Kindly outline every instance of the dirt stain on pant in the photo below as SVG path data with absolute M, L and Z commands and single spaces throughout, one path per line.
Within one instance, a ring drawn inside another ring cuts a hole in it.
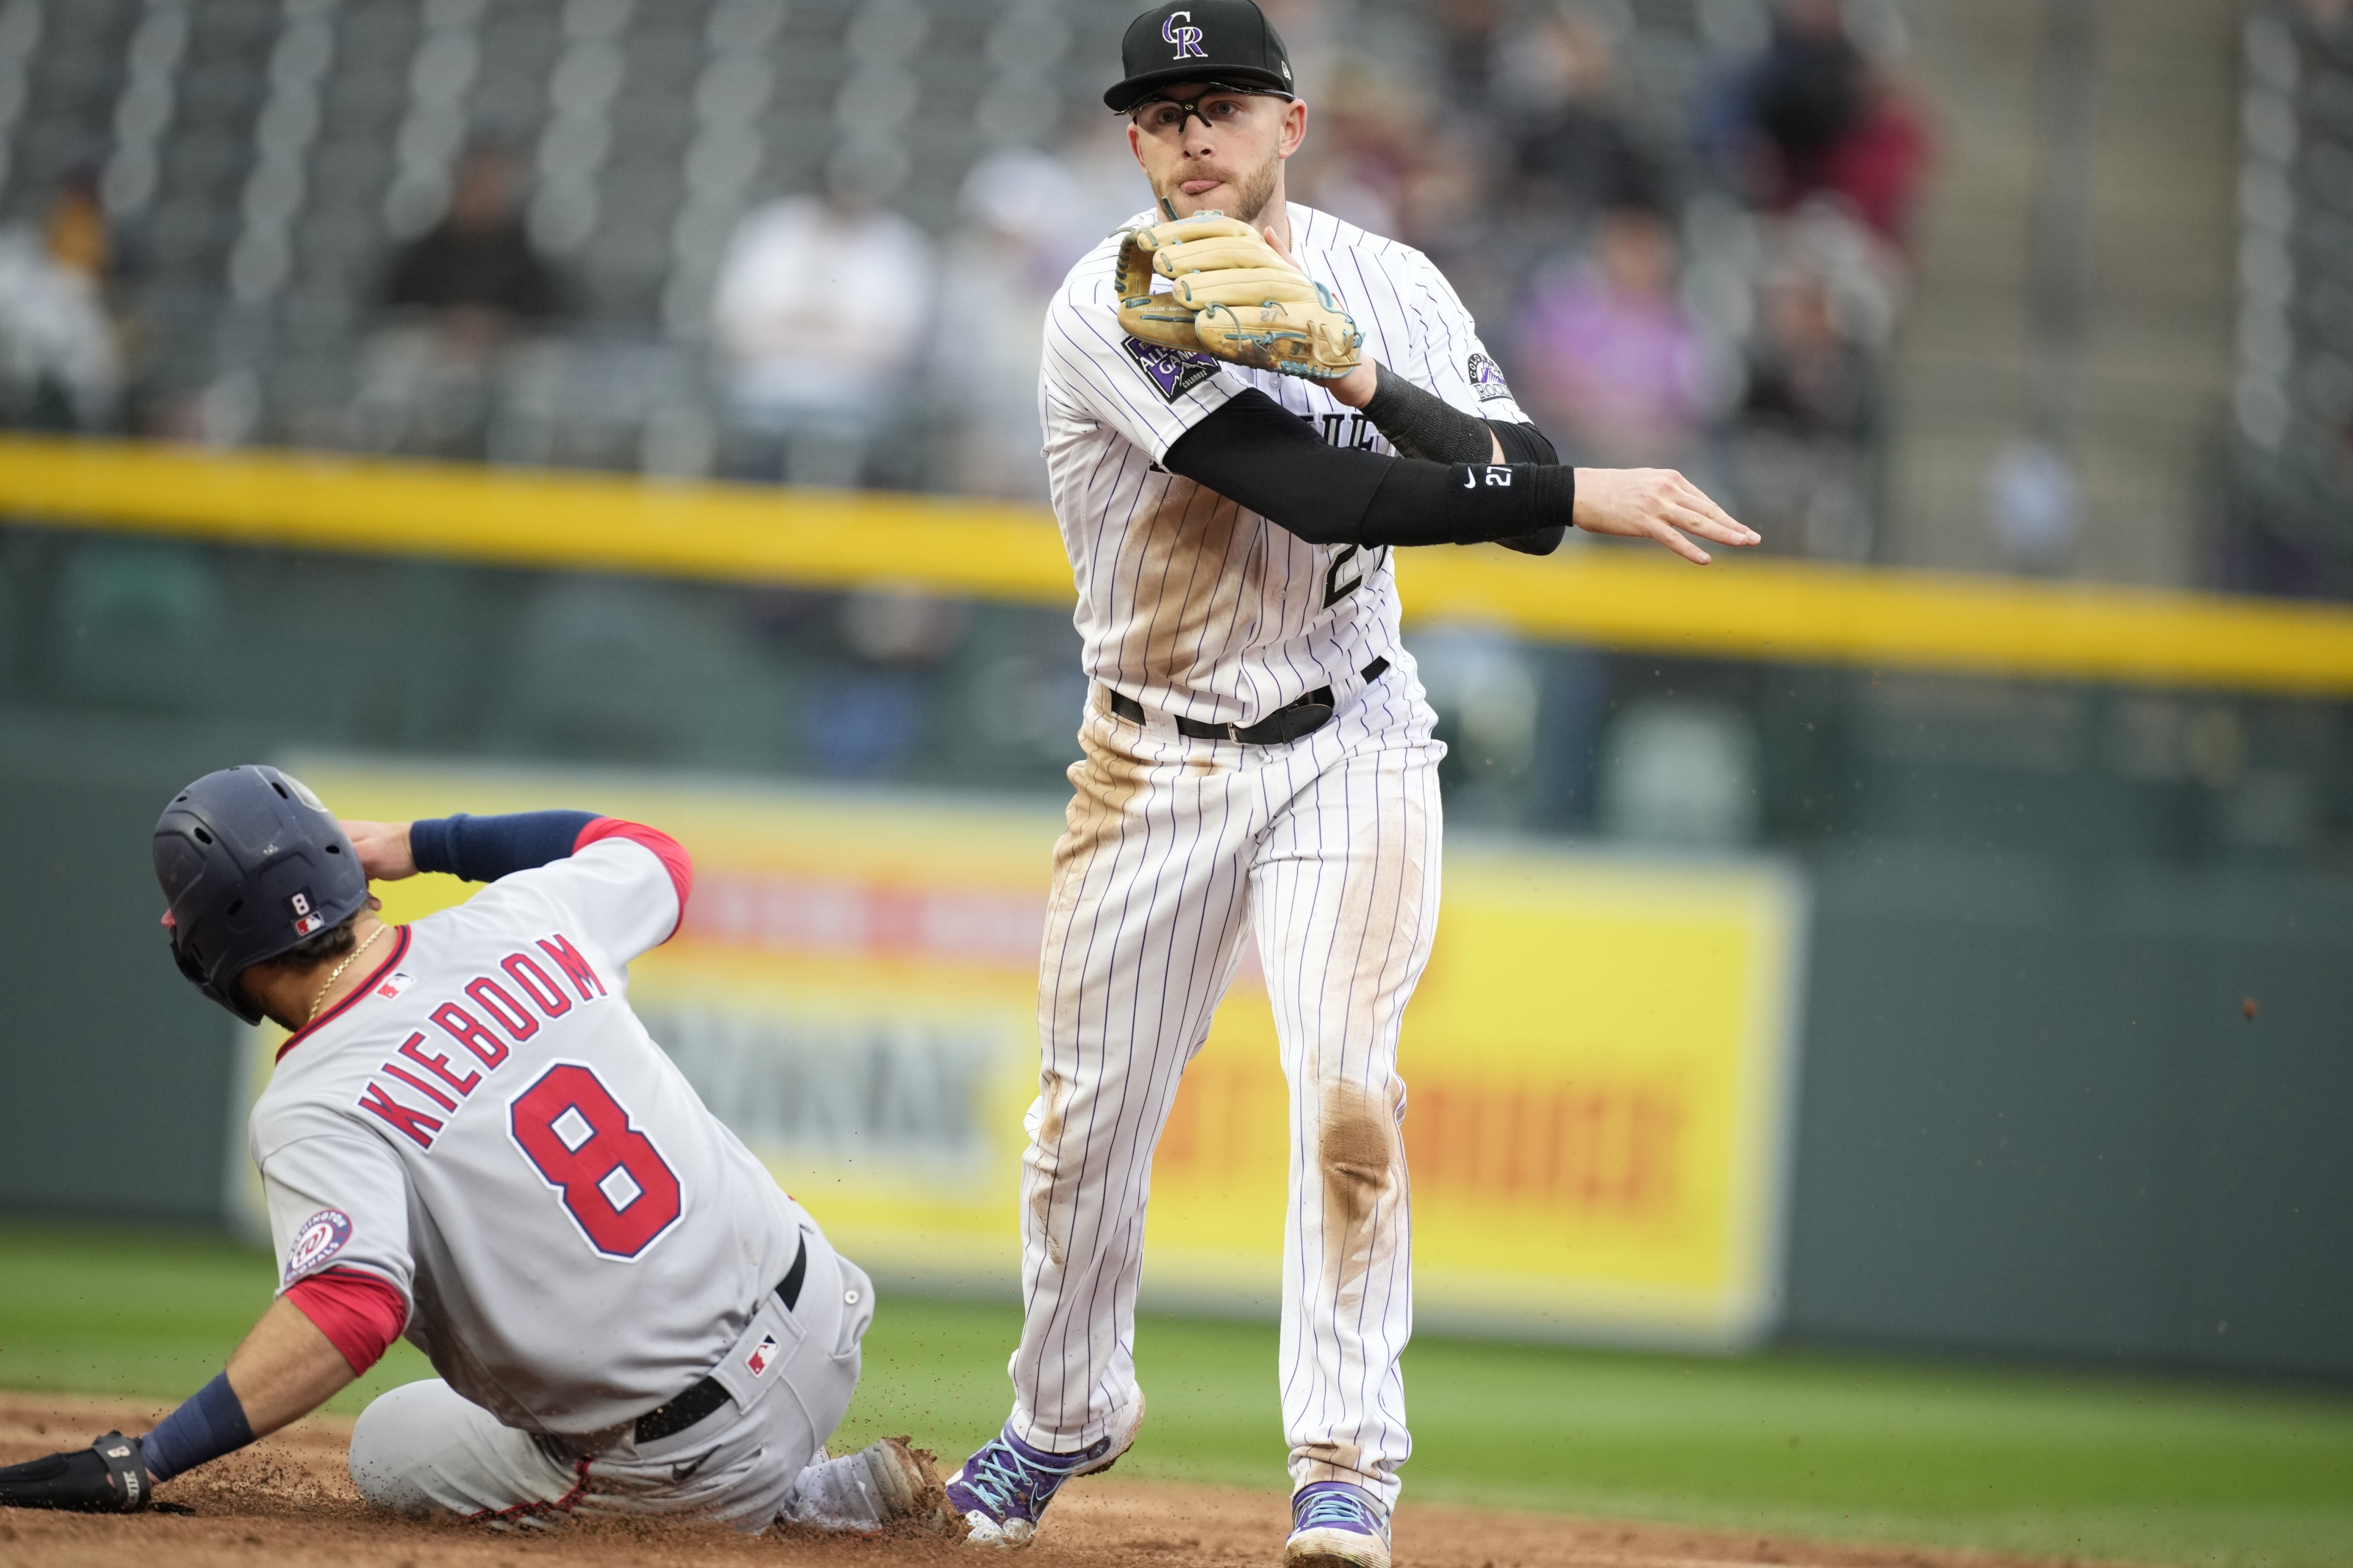
M 1049 1068 L 1041 1074 L 1041 1114 L 1038 1131 L 1027 1156 L 1029 1200 L 1035 1224 L 1050 1264 L 1059 1268 L 1065 1260 L 1065 1246 L 1054 1234 L 1053 1220 L 1055 1189 L 1062 1169 L 1060 1149 L 1071 1088 L 1070 1079 Z
M 1402 1162 L 1394 1105 L 1386 1098 L 1354 1083 L 1339 1083 L 1325 1090 L 1319 1130 L 1318 1159 L 1323 1192 L 1324 1271 L 1337 1302 L 1349 1303 L 1361 1298 L 1372 1259 L 1377 1217 L 1398 1189 Z
M 1294 1470 L 1294 1486 L 1324 1481 L 1344 1481 L 1361 1485 L 1377 1474 L 1366 1463 L 1363 1447 L 1357 1443 L 1335 1440 L 1304 1442 L 1293 1448 L 1293 1460 L 1305 1462 L 1309 1468 L 1303 1475 Z
M 1052 900 L 1057 907 L 1065 907 L 1076 898 L 1088 859 L 1115 836 L 1136 802 L 1148 787 L 1151 764 L 1128 745 L 1129 739 L 1109 727 L 1117 723 L 1092 709 L 1079 736 L 1083 756 L 1066 772 L 1074 792 L 1066 810 L 1066 829 L 1055 847 Z

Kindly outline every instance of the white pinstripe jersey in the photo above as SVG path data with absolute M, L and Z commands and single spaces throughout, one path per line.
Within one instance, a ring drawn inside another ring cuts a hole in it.
M 1158 465 L 1176 439 L 1248 386 L 1306 418 L 1327 441 L 1387 454 L 1393 450 L 1365 418 L 1313 382 L 1147 344 L 1127 335 L 1117 322 L 1117 233 L 1075 266 L 1048 311 L 1039 395 L 1054 508 L 1074 570 L 1086 674 L 1147 706 L 1208 722 L 1250 723 L 1327 684 L 1345 700 L 1365 665 L 1397 649 L 1398 614 L 1391 552 L 1313 544 Z M 1365 334 L 1364 353 L 1461 410 L 1500 423 L 1525 421 L 1453 289 L 1422 253 L 1293 202 L 1289 207 L 1294 258 L 1339 297 Z

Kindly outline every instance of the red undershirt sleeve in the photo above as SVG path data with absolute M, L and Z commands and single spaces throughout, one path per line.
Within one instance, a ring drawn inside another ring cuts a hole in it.
M 397 1289 L 379 1277 L 353 1270 L 332 1269 L 301 1279 L 286 1290 L 285 1297 L 314 1324 L 351 1365 L 355 1375 L 364 1373 L 378 1361 L 406 1324 L 407 1306 Z
M 600 840 L 617 837 L 635 842 L 651 850 L 660 860 L 673 885 L 679 906 L 679 922 L 682 924 L 692 885 L 692 866 L 690 855 L 674 838 L 654 828 L 616 818 L 597 817 L 582 828 L 573 847 L 575 853 Z

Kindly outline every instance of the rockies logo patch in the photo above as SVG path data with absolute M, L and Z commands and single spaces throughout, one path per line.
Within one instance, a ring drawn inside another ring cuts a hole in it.
M 1483 353 L 1474 353 L 1469 358 L 1466 368 L 1469 381 L 1478 398 L 1482 402 L 1512 398 L 1512 394 L 1500 369 L 1494 361 Z
M 1145 342 L 1130 335 L 1123 341 L 1123 347 L 1167 403 L 1174 404 L 1178 398 L 1216 374 L 1219 363 L 1207 353 L 1182 351 Z

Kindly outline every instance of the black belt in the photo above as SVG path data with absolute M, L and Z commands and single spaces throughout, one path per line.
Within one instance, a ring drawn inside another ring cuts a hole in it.
M 1240 727 L 1229 723 L 1208 723 L 1172 715 L 1179 734 L 1190 739 L 1236 742 L 1247 744 L 1278 744 L 1292 742 L 1320 730 L 1333 716 L 1336 704 L 1333 689 L 1328 685 L 1303 696 L 1253 726 Z M 1113 715 L 1140 724 L 1145 721 L 1145 711 L 1137 700 L 1113 690 L 1108 703 Z M 1360 671 L 1367 686 L 1388 670 L 1389 661 L 1385 657 L 1377 658 Z
M 706 1375 L 690 1389 L 638 1418 L 635 1426 L 635 1440 L 641 1445 L 680 1433 L 712 1414 L 731 1397 L 713 1377 Z M 775 1292 L 788 1312 L 796 1308 L 807 1271 L 807 1251 L 804 1234 L 795 1259 L 783 1279 L 775 1288 Z

